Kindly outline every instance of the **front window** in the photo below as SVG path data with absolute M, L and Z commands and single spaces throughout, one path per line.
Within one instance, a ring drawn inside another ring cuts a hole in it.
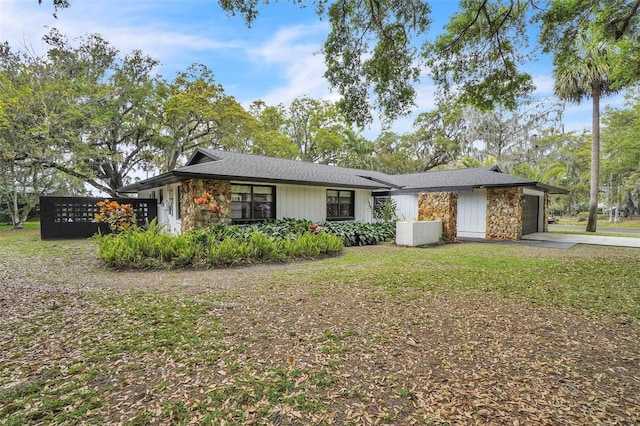
M 231 185 L 231 213 L 232 221 L 236 223 L 275 219 L 275 204 L 274 200 L 275 194 L 275 188 L 271 186 L 239 185 L 234 185 Z
M 181 218 L 182 198 L 181 197 L 181 187 L 179 186 L 177 186 L 176 193 L 177 201 L 177 205 L 176 218 L 179 219 Z
M 354 220 L 354 192 L 346 190 L 327 190 L 327 220 Z

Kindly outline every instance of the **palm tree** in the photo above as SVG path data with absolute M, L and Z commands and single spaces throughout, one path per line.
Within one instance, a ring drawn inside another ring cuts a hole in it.
M 464 157 L 457 162 L 457 168 L 475 168 L 493 166 L 498 164 L 498 161 L 496 157 L 492 155 L 488 155 L 481 160 L 480 159 L 468 156 Z
M 554 77 L 555 81 L 554 90 L 555 94 L 562 100 L 579 103 L 586 98 L 592 98 L 592 135 L 590 181 L 590 193 L 589 216 L 586 231 L 591 232 L 596 232 L 599 183 L 600 145 L 600 98 L 616 92 L 611 86 L 610 76 L 612 71 L 611 60 L 611 51 L 608 44 L 603 41 L 597 32 L 593 31 L 578 38 L 570 51 L 562 55 L 557 55 L 554 59 Z
M 348 128 L 344 133 L 344 141 L 342 147 L 342 154 L 337 163 L 338 166 L 363 169 L 372 170 L 374 169 L 373 160 L 374 144 L 353 130 Z
M 521 176 L 537 182 L 548 184 L 552 184 L 555 179 L 566 173 L 566 165 L 559 162 L 551 162 L 544 164 L 538 163 L 534 165 L 528 164 L 520 164 L 514 168 L 514 172 L 517 176 Z

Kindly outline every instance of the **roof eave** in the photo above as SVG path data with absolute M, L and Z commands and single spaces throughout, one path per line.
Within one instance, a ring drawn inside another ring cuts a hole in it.
M 556 187 L 551 185 L 538 182 L 535 186 L 542 189 L 550 194 L 556 194 L 565 195 L 570 193 L 570 191 L 562 188 Z
M 126 186 L 117 189 L 117 193 L 132 193 L 147 189 L 163 186 L 167 184 L 173 183 L 179 180 L 174 171 L 170 171 L 153 177 L 148 179 L 142 180 Z
M 391 186 L 380 186 L 330 182 L 318 181 L 306 181 L 287 179 L 279 179 L 259 177 L 249 176 L 225 175 L 214 175 L 204 174 L 187 173 L 179 175 L 186 177 L 216 179 L 234 181 L 240 181 L 261 183 L 282 184 L 287 184 L 307 186 L 336 187 L 345 188 L 368 189 L 372 190 L 381 189 L 387 189 Z
M 416 194 L 424 192 L 469 192 L 473 191 L 477 187 L 473 186 L 445 186 L 441 187 L 417 188 L 411 188 L 395 189 L 375 191 L 377 195 L 395 195 L 412 194 Z
M 470 192 L 476 189 L 514 187 L 535 187 L 551 194 L 569 194 L 567 190 L 550 185 L 537 182 L 521 182 L 517 183 L 492 184 L 476 185 L 466 185 L 448 186 L 428 187 L 408 188 L 374 191 L 379 195 L 388 195 L 395 194 L 399 195 L 404 194 L 415 194 L 423 192 Z
M 118 189 L 118 192 L 125 193 L 131 193 L 162 186 L 173 183 L 176 183 L 186 178 L 214 179 L 219 180 L 240 181 L 261 183 L 280 184 L 288 184 L 308 186 L 336 187 L 341 188 L 370 189 L 368 190 L 390 189 L 390 186 L 382 186 L 366 185 L 345 183 L 325 182 L 315 182 L 294 180 L 278 179 L 272 179 L 248 176 L 226 175 L 214 175 L 203 173 L 182 172 L 175 170 L 155 177 L 126 186 Z

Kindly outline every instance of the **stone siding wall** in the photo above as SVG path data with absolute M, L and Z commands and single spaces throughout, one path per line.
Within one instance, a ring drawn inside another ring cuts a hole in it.
M 449 241 L 455 241 L 457 237 L 457 209 L 458 193 L 443 192 L 423 193 L 418 194 L 418 220 L 424 221 L 441 220 L 443 226 L 442 237 Z
M 490 239 L 509 240 L 518 240 L 521 238 L 523 225 L 522 221 L 523 217 L 523 208 L 522 203 L 523 191 L 522 187 L 510 187 L 506 188 L 487 188 L 486 234 L 486 238 Z
M 216 224 L 231 224 L 231 185 L 229 181 L 209 180 L 198 180 L 194 179 L 185 181 L 181 184 L 181 196 L 182 200 L 181 215 L 181 229 L 183 233 L 189 230 L 194 229 L 201 228 Z M 203 196 L 206 192 L 212 196 L 211 205 L 202 205 L 196 204 L 194 200 Z M 209 212 L 209 206 L 214 205 L 220 208 L 220 212 Z

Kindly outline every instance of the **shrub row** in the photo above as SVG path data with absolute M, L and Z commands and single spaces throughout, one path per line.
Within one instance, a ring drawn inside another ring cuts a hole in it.
M 214 267 L 229 266 L 266 262 L 278 262 L 302 258 L 307 259 L 336 254 L 341 252 L 343 244 L 337 236 L 324 232 L 315 233 L 309 232 L 301 233 L 292 238 L 276 238 L 254 229 L 231 227 L 225 231 L 217 228 L 212 231 L 206 229 L 175 236 L 163 233 L 157 223 L 153 222 L 146 229 L 140 228 L 115 234 L 97 235 L 99 255 L 108 265 L 118 268 L 148 269 L 153 268 L 178 268 L 190 266 L 210 266 Z
M 285 218 L 278 220 L 265 222 L 249 225 L 234 226 L 224 225 L 218 225 L 199 230 L 193 231 L 194 237 L 204 244 L 210 244 L 215 241 L 221 241 L 228 237 L 241 238 L 253 232 L 260 232 L 274 238 L 289 239 L 295 239 L 297 235 L 308 233 L 317 226 L 316 230 L 327 232 L 340 237 L 345 247 L 371 245 L 395 240 L 395 222 L 383 222 L 371 224 L 352 221 L 326 222 L 316 225 L 311 221 Z
M 345 247 L 354 246 L 374 245 L 381 243 L 395 240 L 396 230 L 395 222 L 382 222 L 372 224 L 350 221 L 344 222 L 328 222 L 321 224 L 321 228 L 325 231 L 333 234 L 341 238 Z
M 221 267 L 266 262 L 279 262 L 302 258 L 315 258 L 339 253 L 344 246 L 367 245 L 393 240 L 395 236 L 395 225 L 391 223 L 365 224 L 356 222 L 327 222 L 319 226 L 305 220 L 283 219 L 259 224 L 240 226 L 231 226 L 219 225 L 193 231 L 177 236 L 162 233 L 155 221 L 144 229 L 140 228 L 119 233 L 97 236 L 100 257 L 110 266 L 121 268 L 178 268 L 190 266 L 202 266 Z

